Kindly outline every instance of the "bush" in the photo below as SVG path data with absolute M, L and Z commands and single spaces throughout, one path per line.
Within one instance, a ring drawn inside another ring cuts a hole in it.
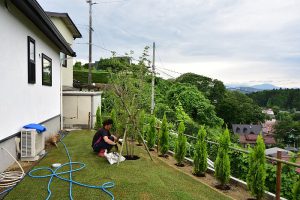
M 155 124 L 156 126 L 156 120 L 154 115 L 153 115 L 150 120 L 150 127 L 148 129 L 147 140 L 147 144 L 148 148 L 152 149 L 153 148 L 154 148 L 156 136 L 156 129 Z
M 253 149 L 250 149 L 249 160 L 249 169 L 247 179 L 247 183 L 248 187 L 252 194 L 253 195 L 259 200 L 263 198 L 264 193 L 265 189 L 266 169 L 265 147 L 265 145 L 263 139 L 261 135 L 260 134 L 257 138 L 256 145 Z
M 93 71 L 92 74 L 92 83 L 108 83 L 109 77 L 109 73 L 107 72 L 97 72 Z M 73 79 L 76 80 L 80 81 L 80 83 L 88 83 L 88 71 L 86 70 L 73 70 Z
M 143 109 L 139 114 L 138 125 L 140 133 L 140 136 L 138 133 L 138 143 L 141 144 L 143 143 L 142 139 L 144 139 L 144 127 L 145 117 L 145 113 Z
M 98 129 L 102 127 L 102 120 L 100 112 L 100 107 L 98 106 L 96 113 L 96 120 L 94 128 L 97 130 Z
M 162 155 L 168 154 L 167 153 L 169 149 L 169 135 L 168 124 L 167 119 L 165 114 L 163 117 L 161 128 L 160 131 L 161 131 L 159 141 L 159 148 Z
M 300 180 L 299 178 L 298 182 L 295 183 L 293 190 L 293 200 L 299 200 L 300 198 Z
M 184 134 L 185 127 L 183 122 L 180 122 L 178 129 L 178 136 L 175 148 L 175 158 L 178 163 L 178 165 L 181 165 L 183 161 L 186 154 L 187 148 L 186 146 L 187 140 Z
M 205 139 L 206 135 L 206 131 L 203 126 L 199 129 L 197 140 L 197 142 L 195 147 L 194 160 L 194 168 L 193 173 L 198 176 L 204 176 L 207 169 L 207 148 Z
M 220 181 L 222 187 L 223 187 L 229 182 L 230 176 L 230 161 L 228 151 L 229 153 L 230 138 L 228 129 L 226 127 L 226 129 L 219 139 L 219 145 L 217 157 L 215 163 L 215 174 L 216 178 Z

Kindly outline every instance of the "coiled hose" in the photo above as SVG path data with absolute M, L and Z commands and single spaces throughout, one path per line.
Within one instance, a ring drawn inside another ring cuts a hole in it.
M 2 147 L 0 148 L 2 149 L 8 153 L 18 165 L 21 170 L 22 171 L 7 171 L 0 173 L 0 188 L 8 188 L 6 189 L 0 193 L 0 195 L 4 194 L 9 191 L 21 180 L 22 180 L 25 175 L 25 173 L 21 165 L 20 164 L 14 157 L 6 148 Z
M 47 200 L 50 199 L 52 193 L 50 188 L 52 181 L 54 177 L 59 178 L 59 179 L 64 181 L 69 182 L 69 196 L 71 200 L 73 200 L 72 193 L 72 185 L 74 184 L 85 187 L 89 188 L 100 189 L 107 194 L 114 200 L 114 196 L 110 191 L 106 190 L 113 187 L 116 185 L 112 182 L 107 182 L 103 184 L 98 186 L 96 185 L 91 185 L 78 182 L 73 180 L 72 177 L 72 173 L 78 171 L 82 169 L 86 166 L 84 163 L 78 162 L 72 162 L 71 157 L 67 148 L 65 144 L 62 140 L 65 136 L 64 134 L 59 141 L 63 144 L 69 160 L 69 162 L 63 164 L 59 167 L 54 170 L 52 168 L 46 167 L 37 168 L 32 170 L 28 173 L 29 176 L 33 178 L 50 178 L 48 182 L 48 189 L 47 187 L 48 193 Z M 50 174 L 44 175 L 32 175 L 37 171 L 42 171 L 40 170 L 50 172 Z M 58 170 L 67 165 L 69 166 L 70 170 L 68 171 L 64 171 L 57 173 Z M 61 175 L 69 173 L 69 179 L 65 178 L 64 179 Z M 73 169 L 73 165 L 79 165 L 78 169 Z

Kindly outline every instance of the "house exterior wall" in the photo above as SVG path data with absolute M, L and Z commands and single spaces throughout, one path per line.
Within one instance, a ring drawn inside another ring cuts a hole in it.
M 1 90 L 0 97 L 0 120 L 1 124 L 0 141 L 0 146 L 2 145 L 1 140 L 11 136 L 19 132 L 22 126 L 31 123 L 40 123 L 60 115 L 60 67 L 59 50 L 32 22 L 10 3 L 8 3 L 8 10 L 5 6 L 2 0 L 0 0 L 0 23 L 2 28 L 0 32 L 1 43 L 0 48 L 0 56 L 1 60 L 0 65 L 1 73 L 0 86 Z M 36 72 L 36 84 L 28 84 L 27 35 L 35 40 Z M 52 86 L 46 86 L 42 85 L 42 54 L 46 55 L 52 59 Z M 0 156 L 2 159 L 2 152 Z
M 73 87 L 73 58 L 68 56 L 67 59 L 67 67 L 62 67 L 62 84 L 65 86 Z M 53 22 L 62 35 L 65 39 L 70 45 L 72 48 L 72 46 L 74 39 L 72 34 L 65 24 L 60 18 L 56 17 L 51 17 L 52 22 Z

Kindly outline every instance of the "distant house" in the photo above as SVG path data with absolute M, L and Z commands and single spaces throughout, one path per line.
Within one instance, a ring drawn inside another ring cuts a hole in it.
M 0 21 L 1 29 L 0 34 L 1 42 L 0 49 L 1 61 L 0 65 L 1 73 L 0 85 L 1 89 L 0 105 L 0 118 L 1 124 L 0 141 L 0 145 L 11 152 L 13 156 L 17 157 L 15 138 L 20 137 L 20 129 L 25 125 L 31 123 L 37 123 L 45 125 L 48 130 L 44 133 L 46 139 L 56 132 L 60 129 L 61 101 L 61 82 L 60 53 L 73 57 L 77 55 L 75 53 L 45 12 L 36 0 L 0 0 Z M 0 172 L 4 170 L 14 162 L 5 151 L 0 149 Z
M 275 118 L 275 115 L 272 109 L 268 108 L 270 109 L 266 109 L 262 110 L 262 113 L 266 114 L 268 116 L 272 119 Z
M 246 147 L 248 144 L 252 146 L 256 143 L 257 136 L 261 133 L 262 133 L 266 146 L 270 146 L 274 144 L 276 144 L 274 137 L 263 134 L 262 129 L 262 125 L 258 125 L 240 124 L 232 124 L 232 127 L 233 133 L 238 135 L 239 137 L 239 142 L 242 146 Z
M 276 119 L 271 119 L 273 120 L 266 120 L 262 125 L 263 129 L 262 127 L 262 133 L 263 131 L 264 135 L 273 135 L 275 131 Z

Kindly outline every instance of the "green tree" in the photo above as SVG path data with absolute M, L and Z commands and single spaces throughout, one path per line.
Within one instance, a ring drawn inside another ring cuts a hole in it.
M 226 129 L 219 139 L 219 145 L 217 157 L 215 163 L 215 174 L 216 178 L 220 181 L 222 189 L 223 188 L 225 188 L 226 184 L 229 182 L 230 178 L 230 165 L 229 152 L 230 138 L 229 131 L 226 127 Z
M 154 145 L 155 145 L 156 133 L 156 120 L 154 114 L 152 117 L 151 115 L 150 122 L 150 126 L 148 130 L 147 139 L 147 146 L 150 148 L 148 149 L 153 149 Z
M 299 200 L 300 198 L 300 178 L 295 184 L 293 190 L 293 200 Z
M 186 114 L 187 114 L 195 121 L 201 124 L 204 124 L 210 127 L 220 126 L 223 124 L 223 120 L 220 118 L 216 116 L 215 108 L 205 96 L 199 91 L 197 89 L 195 86 L 191 86 L 186 84 L 180 84 L 178 83 L 173 85 L 167 93 L 166 98 L 168 99 L 168 103 L 171 108 L 174 109 L 177 104 L 178 106 L 178 101 L 181 103 L 184 110 Z
M 197 142 L 195 147 L 194 158 L 194 166 L 193 173 L 198 176 L 205 176 L 205 173 L 207 169 L 207 147 L 205 139 L 206 135 L 207 134 L 205 128 L 204 130 L 204 126 L 201 126 L 198 133 Z
M 178 127 L 178 137 L 176 142 L 175 151 L 175 158 L 179 166 L 183 164 L 184 158 L 186 154 L 187 149 L 186 145 L 187 141 L 186 136 L 184 134 L 185 127 L 183 122 L 181 121 Z
M 253 149 L 250 149 L 249 160 L 249 169 L 247 179 L 247 183 L 248 187 L 253 195 L 259 200 L 263 198 L 264 193 L 265 189 L 266 169 L 265 147 L 264 140 L 263 142 L 263 138 L 260 134 L 257 138 L 256 145 Z
M 82 65 L 81 62 L 76 62 L 73 67 L 73 69 L 77 70 L 81 70 L 82 69 Z
M 160 131 L 161 131 L 160 134 L 159 143 L 160 151 L 163 156 L 166 155 L 169 149 L 169 135 L 168 124 L 167 119 L 165 114 L 163 117 L 161 128 Z
M 101 128 L 102 126 L 102 119 L 100 111 L 100 107 L 98 105 L 96 113 L 96 120 L 94 128 L 97 129 Z
M 248 124 L 253 123 L 253 124 L 257 123 L 262 122 L 265 120 L 265 116 L 262 112 L 262 110 L 259 106 L 254 103 L 252 99 L 246 96 L 246 95 L 236 91 L 227 91 L 222 101 L 218 103 L 217 107 L 216 108 L 217 115 L 223 119 L 225 123 L 230 124 L 236 124 L 243 123 Z

